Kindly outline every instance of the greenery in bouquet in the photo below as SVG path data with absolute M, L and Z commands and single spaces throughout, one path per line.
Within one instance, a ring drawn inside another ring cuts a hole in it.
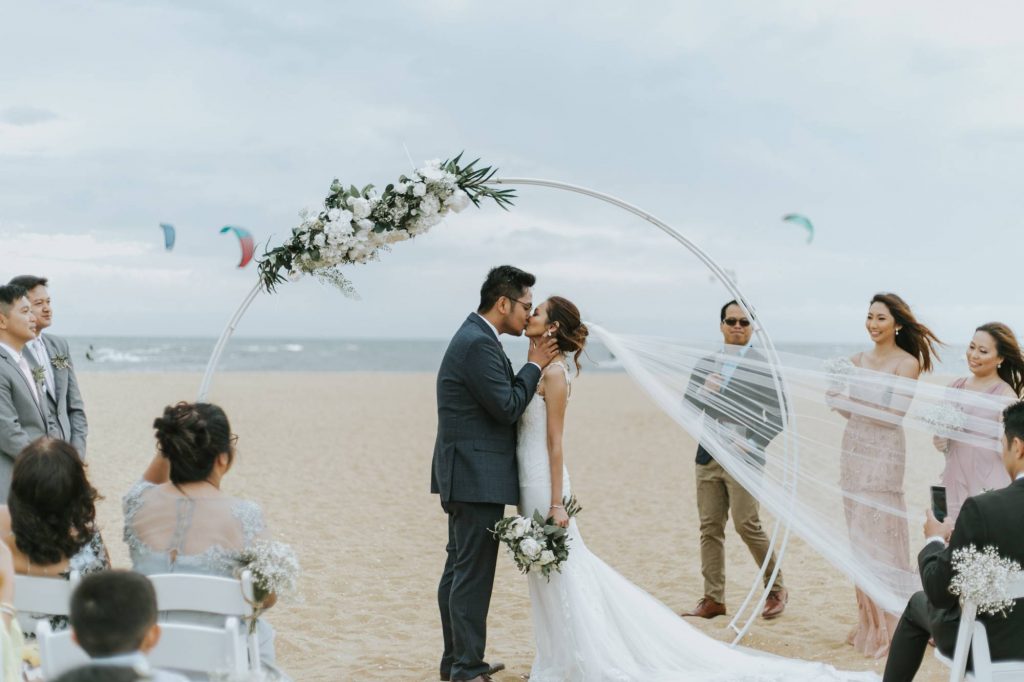
M 552 517 L 545 518 L 535 511 L 532 517 L 515 516 L 505 517 L 497 523 L 492 531 L 496 539 L 505 544 L 508 552 L 515 562 L 521 573 L 526 574 L 533 570 L 539 570 L 549 582 L 553 571 L 561 572 L 561 566 L 569 556 L 568 530 L 556 524 Z M 582 509 L 575 496 L 563 499 L 566 514 L 571 518 L 577 515 Z
M 482 199 L 490 199 L 506 210 L 515 196 L 512 189 L 495 189 L 487 184 L 498 171 L 490 167 L 477 167 L 479 159 L 463 165 L 461 153 L 452 159 L 431 161 L 408 176 L 402 175 L 396 183 L 388 184 L 379 195 L 373 185 L 345 187 L 338 179 L 334 180 L 320 210 L 300 214 L 303 220 L 284 244 L 265 252 L 259 263 L 258 271 L 264 290 L 271 292 L 286 279 L 294 281 L 308 274 L 335 286 L 348 296 L 356 296 L 351 283 L 340 270 L 341 266 L 375 260 L 393 244 L 424 233 L 437 224 L 450 212 L 460 212 L 471 203 L 479 207 Z

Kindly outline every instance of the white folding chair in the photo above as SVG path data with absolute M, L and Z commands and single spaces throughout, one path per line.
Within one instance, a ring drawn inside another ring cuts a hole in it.
M 68 580 L 62 578 L 16 575 L 15 582 L 14 605 L 18 612 L 18 620 L 23 632 L 28 633 L 36 632 L 36 623 L 54 616 L 68 616 L 70 608 L 71 596 L 80 578 L 78 571 L 72 571 Z
M 1018 682 L 1024 678 L 1024 660 L 1011 660 L 992 662 L 989 649 L 986 629 L 983 623 L 977 620 L 977 606 L 974 602 L 968 601 L 963 604 L 954 653 L 952 660 L 941 654 L 936 647 L 935 655 L 941 662 L 950 667 L 950 682 L 961 682 L 968 680 L 979 682 Z M 1019 577 L 1010 587 L 1008 593 L 1011 598 L 1018 599 L 1024 598 L 1024 577 Z M 968 651 L 972 653 L 973 673 L 966 673 Z M 1021 603 L 1014 608 L 1024 607 Z M 1020 654 L 1024 659 L 1024 650 Z
M 152 667 L 190 673 L 208 673 L 221 672 L 233 675 L 244 674 L 247 670 L 246 652 L 239 636 L 239 621 L 232 617 L 227 620 L 224 628 L 175 623 L 161 624 L 161 639 L 147 657 Z M 44 679 L 50 680 L 70 669 L 89 663 L 89 657 L 72 638 L 70 629 L 54 633 L 47 621 L 40 621 L 36 630 Z
M 246 628 L 246 623 L 253 615 L 254 592 L 251 573 L 246 569 L 239 579 L 197 574 L 174 573 L 166 574 L 156 574 L 148 576 L 156 591 L 158 610 L 162 612 L 195 612 L 218 615 L 236 619 Z M 258 634 L 254 632 L 246 638 L 249 661 L 249 670 L 261 671 Z

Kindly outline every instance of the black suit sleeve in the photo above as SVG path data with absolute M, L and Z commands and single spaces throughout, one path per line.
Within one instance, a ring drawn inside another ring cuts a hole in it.
M 515 423 L 520 417 L 534 394 L 540 377 L 540 371 L 535 364 L 526 363 L 511 383 L 501 353 L 490 339 L 480 337 L 469 344 L 463 359 L 462 370 L 465 384 L 472 395 L 499 423 L 510 425 Z
M 979 550 L 985 546 L 986 530 L 985 523 L 974 498 L 967 498 L 962 507 L 953 530 L 949 545 L 943 548 L 937 541 L 925 546 L 920 553 L 918 558 L 922 584 L 929 601 L 936 608 L 951 608 L 958 605 L 958 598 L 949 592 L 949 586 L 953 577 L 952 558 L 953 552 L 972 544 Z

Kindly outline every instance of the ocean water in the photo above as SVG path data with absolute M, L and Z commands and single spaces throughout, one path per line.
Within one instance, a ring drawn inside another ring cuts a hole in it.
M 449 339 L 284 339 L 236 337 L 231 339 L 218 367 L 218 371 L 339 372 L 436 372 Z M 90 372 L 200 372 L 204 370 L 216 342 L 215 338 L 128 337 L 73 337 L 68 337 L 76 370 Z M 824 358 L 849 355 L 865 348 L 864 344 L 778 343 L 779 351 Z M 582 359 L 585 371 L 622 371 L 621 366 L 602 345 L 593 341 Z M 940 369 L 946 373 L 962 373 L 967 370 L 960 349 L 947 349 L 944 355 L 947 361 Z M 524 339 L 511 339 L 505 342 L 506 351 L 516 366 L 525 361 L 527 346 Z

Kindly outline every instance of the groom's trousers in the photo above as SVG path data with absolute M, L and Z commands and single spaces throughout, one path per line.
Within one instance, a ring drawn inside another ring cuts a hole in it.
M 923 591 L 919 591 L 911 597 L 893 635 L 883 676 L 883 682 L 909 682 L 914 679 L 922 662 L 930 637 L 934 638 L 937 646 L 942 653 L 951 657 L 955 646 L 959 623 L 958 610 L 951 615 L 949 611 L 932 607 Z
M 735 529 L 748 548 L 758 565 L 763 564 L 770 548 L 770 542 L 761 524 L 758 501 L 744 488 L 715 460 L 711 459 L 708 464 L 696 464 L 696 492 L 701 535 L 700 541 L 702 572 L 704 579 L 704 595 L 719 603 L 725 603 L 725 527 L 731 510 Z M 773 553 L 765 574 L 766 583 L 775 567 L 776 560 Z M 780 570 L 773 585 L 773 589 L 784 588 L 782 574 Z
M 502 517 L 505 505 L 489 503 L 470 503 L 451 501 L 441 504 L 448 515 L 447 559 L 438 590 L 438 602 L 441 616 L 444 640 L 444 652 L 440 666 L 442 676 L 449 674 L 452 680 L 471 679 L 488 671 L 489 665 L 483 660 L 486 642 L 486 623 L 492 591 L 498 552 L 498 542 L 490 532 Z

